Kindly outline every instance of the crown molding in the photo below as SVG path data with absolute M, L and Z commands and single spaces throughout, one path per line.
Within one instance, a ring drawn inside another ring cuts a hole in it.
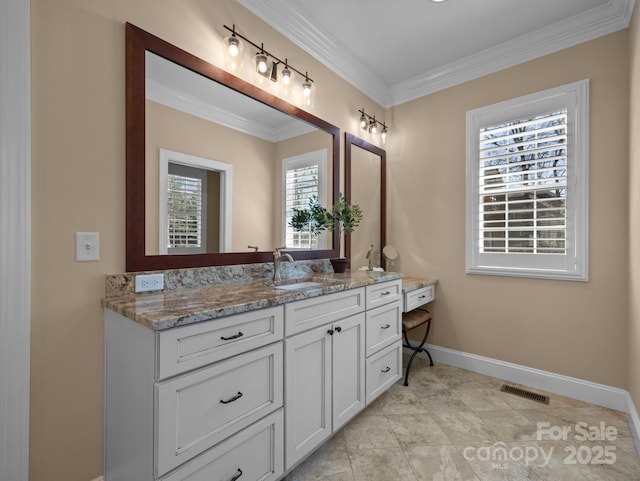
M 382 106 L 387 108 L 532 60 L 629 27 L 636 0 L 610 0 L 605 4 L 520 37 L 412 78 L 389 87 L 334 38 L 321 31 L 294 5 L 283 6 L 267 0 L 235 0 L 324 64 L 349 83 L 360 90 Z
M 611 0 L 606 4 L 504 43 L 399 83 L 393 85 L 390 90 L 389 102 L 392 107 L 435 92 L 509 68 L 618 31 L 628 27 L 636 0 Z

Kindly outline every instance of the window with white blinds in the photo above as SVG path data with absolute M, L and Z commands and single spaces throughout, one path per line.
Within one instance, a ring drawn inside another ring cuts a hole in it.
M 168 180 L 167 185 L 167 241 L 168 249 L 174 253 L 188 253 L 205 252 L 206 217 L 205 213 L 206 203 L 206 184 L 207 176 L 205 170 L 174 164 L 169 164 Z
M 587 116 L 588 82 L 584 81 L 476 110 L 467 112 L 467 272 L 473 273 L 587 280 L 587 161 L 588 129 Z
M 308 209 L 310 198 L 317 196 L 321 205 L 325 205 L 326 195 L 326 150 L 321 150 L 289 158 L 283 160 L 283 244 L 286 248 L 295 249 L 325 248 L 326 240 L 326 234 L 314 235 L 308 231 L 296 231 L 289 225 L 294 209 L 303 210 Z
M 479 222 L 480 248 L 482 252 L 566 254 L 566 222 L 567 166 L 567 110 L 563 109 L 480 129 L 479 150 Z

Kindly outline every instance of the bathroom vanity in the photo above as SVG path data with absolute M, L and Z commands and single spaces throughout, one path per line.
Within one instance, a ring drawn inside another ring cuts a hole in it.
M 310 282 L 280 286 L 263 281 L 109 298 L 105 299 L 105 481 L 192 481 L 206 479 L 275 481 L 283 477 L 363 408 L 402 376 L 401 316 L 403 305 L 401 276 L 396 273 L 355 272 L 340 275 L 327 274 Z

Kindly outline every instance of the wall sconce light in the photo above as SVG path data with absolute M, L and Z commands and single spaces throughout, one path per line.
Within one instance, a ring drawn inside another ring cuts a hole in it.
M 267 73 L 268 67 L 268 58 L 264 51 L 262 47 L 260 51 L 256 53 L 255 58 L 256 68 L 257 72 L 263 75 Z
M 225 64 L 227 70 L 233 73 L 239 72 L 241 70 L 244 57 L 244 46 L 236 34 L 235 29 L 235 24 L 231 30 L 231 35 L 223 39 Z
M 372 116 L 365 113 L 364 108 L 358 111 L 361 115 L 359 121 L 359 125 L 362 132 L 368 132 L 372 137 L 377 138 L 379 131 L 382 144 L 386 144 L 386 142 L 388 135 L 388 129 L 385 123 L 380 121 L 376 120 L 375 115 Z M 381 130 L 378 128 L 381 127 Z
M 238 58 L 241 59 L 243 45 L 240 38 L 257 49 L 254 59 L 254 82 L 262 86 L 266 78 L 279 85 L 280 93 L 283 97 L 288 97 L 292 90 L 296 88 L 294 81 L 294 72 L 303 80 L 299 87 L 300 91 L 301 107 L 313 108 L 316 87 L 314 81 L 309 77 L 308 72 L 303 73 L 289 64 L 287 58 L 283 61 L 271 53 L 264 49 L 264 44 L 257 44 L 235 31 L 235 23 L 232 28 L 222 25 L 225 29 L 231 32 L 230 36 L 224 39 L 225 66 L 231 72 L 238 72 L 242 66 L 238 62 Z M 283 65 L 281 72 L 281 82 L 278 81 L 278 75 L 279 65 Z M 236 56 L 231 56 L 233 51 Z M 271 58 L 271 64 L 268 63 Z

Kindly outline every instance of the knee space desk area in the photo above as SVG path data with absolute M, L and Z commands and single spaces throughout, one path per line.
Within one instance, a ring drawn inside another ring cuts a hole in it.
M 402 332 L 404 341 L 403 347 L 413 351 L 405 369 L 404 386 L 408 386 L 408 381 L 411 367 L 415 358 L 420 352 L 424 352 L 428 356 L 431 366 L 433 366 L 433 360 L 428 350 L 424 347 L 431 327 L 432 317 L 430 313 L 424 306 L 435 299 L 435 285 L 438 281 L 432 278 L 410 277 L 403 277 L 402 283 L 403 289 L 403 299 Z M 411 344 L 408 336 L 408 332 L 421 326 L 425 326 L 425 331 L 421 341 L 417 344 Z
M 413 293 L 434 283 L 427 281 L 404 288 L 401 273 L 356 272 L 315 277 L 310 288 L 280 289 L 266 280 L 147 294 L 133 294 L 105 299 L 105 481 L 189 481 L 199 479 L 280 480 L 363 408 L 402 377 L 402 313 Z

